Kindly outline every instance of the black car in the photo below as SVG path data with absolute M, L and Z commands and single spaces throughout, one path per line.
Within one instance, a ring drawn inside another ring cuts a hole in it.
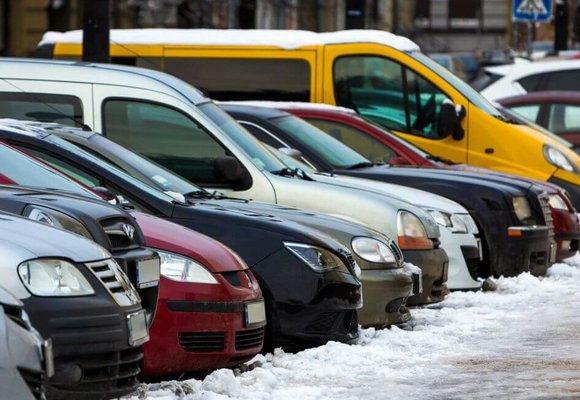
M 467 209 L 478 225 L 485 257 L 479 268 L 478 276 L 514 276 L 525 271 L 542 276 L 555 258 L 555 247 L 552 219 L 548 203 L 548 197 L 541 188 L 525 181 L 497 175 L 491 176 L 460 171 L 413 168 L 392 168 L 387 165 L 376 165 L 327 134 L 293 115 L 274 108 L 240 104 L 223 104 L 219 105 L 255 136 L 275 148 L 290 147 L 299 150 L 303 158 L 320 171 L 335 174 L 346 175 L 408 186 L 446 197 L 459 203 Z M 326 143 L 335 149 L 344 149 L 343 154 L 333 153 L 334 162 L 328 159 L 322 149 Z M 336 160 L 344 161 L 337 165 Z
M 23 123 L 12 129 L 0 129 L 1 140 L 58 168 L 90 186 L 103 187 L 122 197 L 138 210 L 156 215 L 200 232 L 220 241 L 238 253 L 253 271 L 260 285 L 265 298 L 268 325 L 267 346 L 301 347 L 307 343 L 319 344 L 332 340 L 347 342 L 354 340 L 358 334 L 357 310 L 362 306 L 361 285 L 355 274 L 356 265 L 349 251 L 329 236 L 301 224 L 270 215 L 240 208 L 230 208 L 198 198 L 195 192 L 187 200 L 166 194 L 143 183 L 77 147 L 59 138 L 37 125 Z
M 109 251 L 137 289 L 141 298 L 142 304 L 147 311 L 149 321 L 154 314 L 157 301 L 160 271 L 160 260 L 156 252 L 146 247 L 144 235 L 135 220 L 127 211 L 97 198 L 93 199 L 66 191 L 43 190 L 39 188 L 50 187 L 54 180 L 63 180 L 48 167 L 42 173 L 37 169 L 34 188 L 30 187 L 7 185 L 0 185 L 0 210 L 19 215 L 78 234 L 96 242 Z M 17 179 L 26 175 L 27 162 L 34 162 L 23 155 L 21 156 L 8 147 L 0 144 L 0 175 Z M 74 185 L 69 183 L 64 185 L 64 189 L 77 190 Z

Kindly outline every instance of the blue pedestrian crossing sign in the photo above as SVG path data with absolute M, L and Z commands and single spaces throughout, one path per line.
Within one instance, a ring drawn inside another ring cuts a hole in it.
M 549 22 L 552 16 L 552 0 L 513 0 L 512 5 L 512 20 L 515 21 Z

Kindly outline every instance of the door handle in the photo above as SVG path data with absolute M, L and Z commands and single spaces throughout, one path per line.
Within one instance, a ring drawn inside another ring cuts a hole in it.
M 487 148 L 483 151 L 487 154 L 493 154 L 495 150 L 492 148 Z

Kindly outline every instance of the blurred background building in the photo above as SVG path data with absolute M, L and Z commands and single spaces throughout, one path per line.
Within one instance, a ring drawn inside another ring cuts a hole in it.
M 407 36 L 418 42 L 426 52 L 475 51 L 495 50 L 521 46 L 526 37 L 528 26 L 511 23 L 511 0 L 110 0 L 111 28 L 135 28 L 156 27 L 179 28 L 240 28 L 301 29 L 319 31 L 372 28 L 390 31 Z M 0 0 L 0 54 L 14 56 L 31 56 L 44 31 L 49 30 L 62 31 L 82 28 L 82 12 L 84 0 Z M 553 40 L 553 23 L 532 27 L 535 40 Z M 574 38 L 573 25 L 575 11 L 580 0 L 552 0 L 568 2 L 570 17 L 570 39 Z

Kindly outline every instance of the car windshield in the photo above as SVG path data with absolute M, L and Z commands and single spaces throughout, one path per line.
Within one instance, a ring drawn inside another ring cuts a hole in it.
M 372 164 L 369 160 L 326 133 L 300 118 L 293 115 L 286 115 L 281 117 L 277 117 L 270 120 L 270 121 L 285 132 L 295 140 L 300 143 L 328 163 L 334 168 L 341 169 L 348 168 L 359 165 Z
M 250 158 L 255 166 L 261 170 L 278 171 L 287 167 L 278 159 L 244 128 L 225 112 L 212 102 L 199 105 L 199 109 L 208 117 L 232 140 L 238 144 L 241 148 Z
M 174 198 L 147 184 L 135 178 L 108 162 L 104 162 L 104 160 L 93 155 L 79 147 L 53 134 L 42 139 L 45 140 L 63 149 L 68 152 L 71 152 L 82 157 L 91 162 L 99 165 L 117 176 L 120 176 L 123 180 L 131 185 L 133 185 L 164 201 L 173 201 Z
M 0 174 L 17 184 L 31 187 L 55 189 L 67 191 L 91 197 L 99 197 L 89 190 L 40 161 L 17 150 L 0 143 Z
M 468 99 L 473 104 L 488 114 L 497 117 L 501 117 L 501 113 L 486 99 L 465 82 L 454 75 L 449 73 L 447 70 L 435 61 L 424 54 L 417 52 L 413 52 L 409 55 L 421 63 L 425 65 L 445 80 Z

